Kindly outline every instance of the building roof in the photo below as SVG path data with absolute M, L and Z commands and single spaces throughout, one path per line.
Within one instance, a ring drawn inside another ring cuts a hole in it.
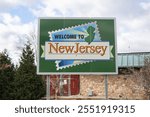
M 136 52 L 134 53 L 118 53 L 118 66 L 119 68 L 130 67 L 140 67 L 144 66 L 144 64 L 145 58 L 150 57 L 150 52 Z

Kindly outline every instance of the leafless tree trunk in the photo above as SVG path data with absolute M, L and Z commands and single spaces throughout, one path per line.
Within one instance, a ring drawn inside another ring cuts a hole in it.
M 53 88 L 55 92 L 54 95 L 54 99 L 57 99 L 58 98 L 58 94 L 59 90 L 60 80 L 59 75 L 56 75 L 56 77 L 57 78 L 51 79 L 50 83 L 51 81 L 52 88 Z
M 139 86 L 143 87 L 145 91 L 145 96 L 150 98 L 150 57 L 148 57 L 147 59 L 146 57 L 144 64 L 145 62 L 144 67 L 142 67 L 140 71 L 135 71 L 134 69 L 133 73 L 133 76 L 135 81 L 138 85 Z

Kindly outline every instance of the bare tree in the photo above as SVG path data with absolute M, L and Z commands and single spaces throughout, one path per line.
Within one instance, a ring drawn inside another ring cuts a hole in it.
M 64 94 L 64 77 L 65 79 L 66 75 L 55 75 L 55 78 L 51 78 L 50 83 L 51 81 L 51 85 L 54 90 L 54 99 L 58 99 L 58 94 L 61 96 L 65 95 Z
M 56 75 L 56 78 L 54 78 L 50 80 L 52 87 L 54 90 L 54 99 L 57 99 L 58 98 L 58 94 L 60 87 L 60 79 L 59 75 Z
M 137 83 L 139 87 L 143 87 L 145 92 L 145 97 L 148 97 L 150 100 L 150 57 L 146 57 L 148 58 L 145 58 L 144 65 L 141 69 L 136 71 L 136 70 L 133 71 L 133 75 L 134 79 L 133 78 L 134 82 L 136 82 Z
M 32 48 L 35 55 L 35 65 L 37 62 L 37 36 L 35 32 L 36 31 L 33 31 L 28 34 L 26 34 L 18 35 L 18 41 L 16 45 L 16 48 L 17 52 L 16 50 L 15 54 L 20 56 L 21 55 L 21 51 L 19 50 L 23 50 L 23 49 L 27 43 L 30 43 L 31 44 L 31 48 Z
M 146 90 L 146 94 L 150 97 L 150 57 L 147 57 L 145 60 L 145 64 L 143 68 L 142 69 L 143 83 L 143 85 Z

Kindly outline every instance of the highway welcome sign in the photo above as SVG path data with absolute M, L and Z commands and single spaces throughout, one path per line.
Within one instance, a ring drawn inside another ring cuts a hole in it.
M 117 70 L 118 70 L 116 62 L 117 55 L 116 54 L 116 41 L 115 36 L 116 38 L 115 31 L 116 33 L 115 24 L 115 19 L 111 18 L 106 19 L 96 18 L 39 18 L 38 37 L 38 52 L 37 73 L 39 74 L 43 74 L 47 75 L 52 74 L 117 74 Z

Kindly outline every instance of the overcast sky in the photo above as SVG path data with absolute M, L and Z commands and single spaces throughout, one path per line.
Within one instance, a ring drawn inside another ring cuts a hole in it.
M 18 60 L 20 52 L 20 47 L 22 47 L 26 41 L 23 35 L 38 34 L 36 33 L 37 27 L 37 21 L 38 17 L 116 17 L 117 25 L 117 42 L 118 52 L 127 52 L 150 51 L 150 0 L 0 0 L 0 52 L 7 48 L 11 57 L 15 62 Z

